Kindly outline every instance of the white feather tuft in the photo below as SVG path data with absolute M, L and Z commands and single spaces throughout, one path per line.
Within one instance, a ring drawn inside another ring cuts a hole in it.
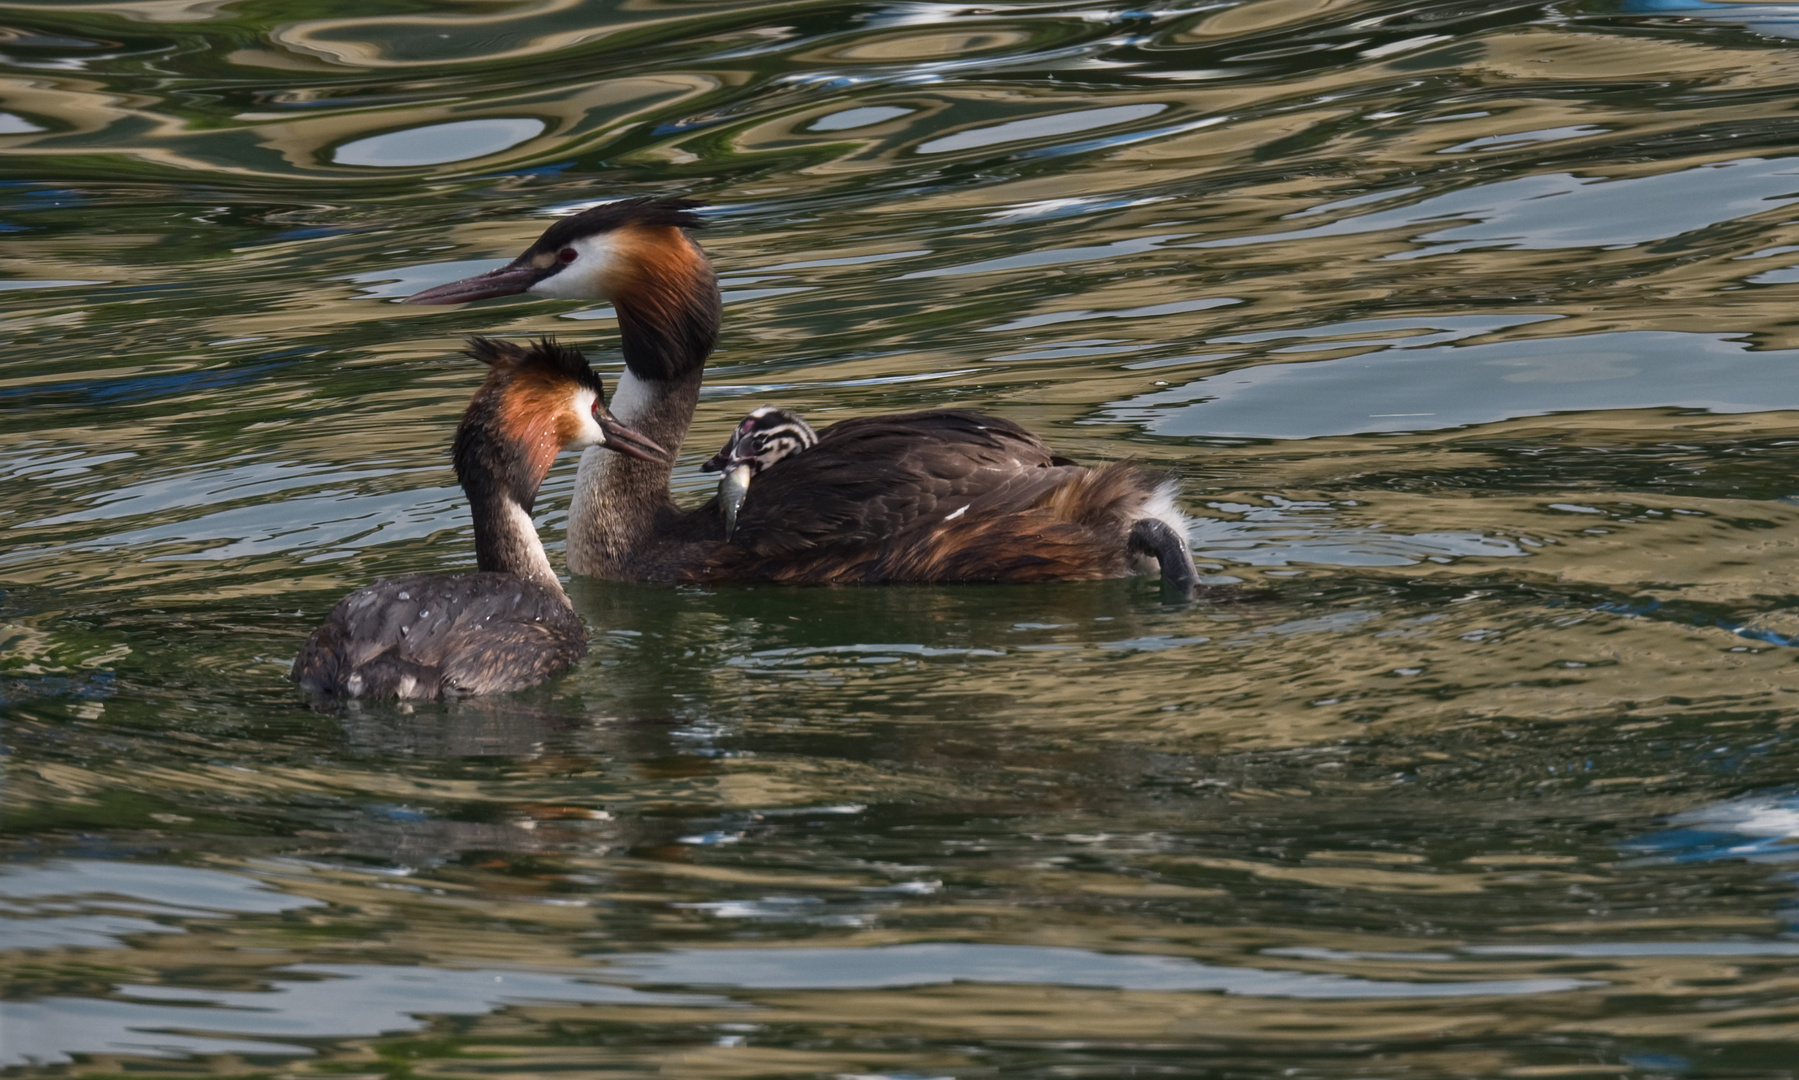
M 1186 542 L 1191 545 L 1196 525 L 1195 520 L 1184 513 L 1176 503 L 1179 487 L 1177 480 L 1169 479 L 1158 485 L 1155 491 L 1144 503 L 1138 518 L 1156 518 L 1161 520 Z

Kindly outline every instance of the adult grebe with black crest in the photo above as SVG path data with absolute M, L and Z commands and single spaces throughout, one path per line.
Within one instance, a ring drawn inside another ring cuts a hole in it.
M 1089 469 L 1053 455 L 1041 440 L 1012 422 L 959 409 L 846 419 L 819 432 L 817 444 L 770 467 L 743 500 L 728 538 L 718 502 L 684 513 L 672 502 L 670 462 L 621 457 L 594 446 L 583 453 L 571 509 L 568 563 L 577 574 L 631 580 L 857 583 L 1040 582 L 1121 577 L 1159 569 L 1166 583 L 1189 594 L 1199 580 L 1188 547 L 1189 521 L 1176 505 L 1173 478 L 1126 462 Z M 408 304 L 445 304 L 526 292 L 548 297 L 612 301 L 617 311 L 626 370 L 613 403 L 623 421 L 673 451 L 684 440 L 695 413 L 703 370 L 719 333 L 720 295 L 712 265 L 686 231 L 701 226 L 694 201 L 638 197 L 600 205 L 556 222 L 507 267 L 414 294 Z

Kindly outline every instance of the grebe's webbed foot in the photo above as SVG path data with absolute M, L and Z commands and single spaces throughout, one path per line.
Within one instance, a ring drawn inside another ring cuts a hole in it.
M 1135 522 L 1129 535 L 1129 545 L 1131 549 L 1154 557 L 1159 563 L 1164 584 L 1184 598 L 1191 598 L 1199 584 L 1199 576 L 1187 544 L 1165 521 L 1157 518 L 1144 518 Z

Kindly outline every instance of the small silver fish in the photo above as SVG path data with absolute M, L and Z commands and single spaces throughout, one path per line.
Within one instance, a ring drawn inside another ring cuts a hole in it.
M 765 405 L 752 411 L 741 423 L 718 453 L 701 467 L 702 471 L 724 473 L 717 490 L 727 539 L 733 534 L 739 511 L 754 475 L 785 458 L 804 451 L 816 443 L 817 437 L 809 425 L 794 413 Z
M 724 520 L 725 533 L 727 540 L 734 531 L 738 511 L 747 494 L 754 471 L 750 464 L 740 464 L 726 471 L 719 484 L 718 496 Z

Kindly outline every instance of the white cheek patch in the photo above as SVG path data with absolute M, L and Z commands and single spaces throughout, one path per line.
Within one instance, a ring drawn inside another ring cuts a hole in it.
M 619 264 L 619 254 L 610 234 L 601 234 L 596 236 L 582 237 L 566 245 L 577 253 L 574 260 L 563 265 L 562 269 L 530 287 L 529 293 L 554 298 L 591 300 L 609 298 L 611 281 Z
M 593 414 L 593 409 L 596 398 L 594 391 L 583 388 L 576 392 L 572 406 L 581 420 L 579 432 L 563 449 L 577 449 L 602 443 L 604 439 L 603 433 Z

